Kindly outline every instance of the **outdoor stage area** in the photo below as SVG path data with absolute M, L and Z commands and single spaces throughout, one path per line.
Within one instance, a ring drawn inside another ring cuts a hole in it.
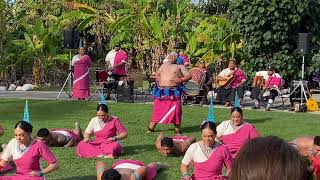
M 22 119 L 25 98 L 28 98 L 30 120 L 34 128 L 33 134 L 34 136 L 39 128 L 73 128 L 75 120 L 79 122 L 81 128 L 85 129 L 91 118 L 95 117 L 95 110 L 98 103 L 97 99 L 90 101 L 55 100 L 57 93 L 49 92 L 27 92 L 22 96 L 16 94 L 11 96 L 7 95 L 14 92 L 1 92 L 0 105 L 0 123 L 4 125 L 6 131 L 4 136 L 0 138 L 0 143 L 7 143 L 13 136 L 13 127 L 17 121 Z M 129 135 L 122 143 L 125 148 L 125 153 L 117 159 L 134 159 L 141 160 L 146 163 L 160 161 L 169 164 L 171 168 L 160 173 L 157 179 L 166 180 L 179 179 L 180 175 L 179 169 L 182 157 L 176 157 L 164 158 L 156 150 L 154 143 L 160 131 L 164 131 L 166 135 L 171 136 L 174 130 L 173 126 L 158 125 L 154 133 L 150 135 L 145 135 L 146 127 L 151 115 L 152 103 L 137 103 L 133 104 L 129 103 L 120 103 L 108 102 L 111 114 L 117 116 L 121 119 L 128 131 Z M 244 112 L 245 120 L 254 124 L 263 136 L 271 135 L 278 136 L 286 140 L 290 140 L 298 136 L 307 135 L 319 135 L 320 129 L 320 115 L 316 113 L 306 113 L 280 112 L 283 110 L 276 110 L 269 112 L 262 110 L 251 110 L 251 108 L 245 108 Z M 75 152 L 75 148 L 51 148 L 58 159 L 60 163 L 60 169 L 55 172 L 48 175 L 47 179 L 77 180 L 81 179 L 94 180 L 96 172 L 95 168 L 95 164 L 98 160 L 102 160 L 110 165 L 117 160 L 103 159 L 81 159 L 76 156 Z M 195 135 L 199 141 L 200 138 L 199 125 L 207 118 L 208 106 L 183 106 L 183 114 L 182 129 L 185 135 Z M 216 124 L 229 118 L 230 108 L 220 108 L 220 106 L 215 106 L 215 112 Z

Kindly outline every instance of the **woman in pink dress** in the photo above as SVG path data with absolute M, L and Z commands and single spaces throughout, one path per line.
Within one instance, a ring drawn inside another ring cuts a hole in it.
M 226 146 L 215 141 L 216 133 L 216 125 L 210 121 L 204 122 L 201 127 L 202 141 L 197 142 L 192 144 L 188 149 L 182 161 L 181 168 L 180 168 L 182 175 L 182 180 L 223 180 L 228 178 L 222 174 L 222 168 L 224 164 L 227 170 L 227 175 L 229 175 L 231 167 L 232 162 L 232 158 L 227 146 Z M 193 175 L 189 177 L 188 169 L 193 163 Z
M 19 121 L 15 126 L 14 130 L 15 138 L 10 141 L 4 151 L 2 155 L 2 159 L 0 162 L 0 170 L 4 168 L 9 161 L 14 161 L 16 168 L 16 174 L 12 176 L 1 176 L 0 180 L 14 180 L 18 179 L 39 180 L 44 180 L 44 175 L 52 172 L 58 169 L 59 167 L 57 159 L 54 156 L 49 149 L 43 142 L 32 139 L 31 135 L 33 126 L 29 123 L 24 121 Z M 40 167 L 40 159 L 44 160 L 48 162 L 48 166 L 42 170 Z
M 121 122 L 119 118 L 114 116 L 110 116 L 108 113 L 108 109 L 107 105 L 103 104 L 99 104 L 97 107 L 97 117 L 91 119 L 90 123 L 84 133 L 84 139 L 78 144 L 76 152 L 79 157 L 86 158 L 93 158 L 98 157 L 113 158 L 119 156 L 123 151 L 122 145 L 120 144 L 120 140 L 124 139 L 128 136 L 127 131 L 124 126 Z M 91 140 L 90 137 L 94 135 L 96 140 Z
M 254 125 L 248 123 L 243 120 L 243 113 L 241 108 L 239 107 L 235 107 L 231 109 L 231 120 L 224 121 L 217 126 L 217 139 L 221 141 L 221 143 L 222 143 L 228 147 L 231 153 L 233 158 L 235 158 L 236 154 L 241 147 L 243 145 L 250 139 L 252 139 L 260 136 L 258 131 L 257 130 Z
M 89 67 L 91 67 L 91 60 L 89 56 L 85 54 L 85 50 L 82 46 L 79 49 L 79 54 L 74 56 L 71 63 L 74 68 L 73 91 L 72 97 L 74 98 L 78 98 L 78 100 L 84 100 L 90 96 L 90 90 L 89 71 Z
M 156 163 L 154 162 L 147 165 L 146 166 L 143 162 L 136 160 L 120 160 L 118 161 L 112 165 L 110 169 L 107 169 L 106 164 L 99 160 L 96 166 L 97 172 L 97 180 L 154 180 L 156 176 L 158 171 L 162 169 L 167 168 L 167 165 L 158 162 Z

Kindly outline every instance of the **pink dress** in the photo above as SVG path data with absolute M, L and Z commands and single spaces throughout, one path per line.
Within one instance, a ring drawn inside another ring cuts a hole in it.
M 130 166 L 131 165 L 138 167 L 146 166 L 143 163 L 143 162 L 136 160 L 121 160 L 117 161 L 117 162 L 113 164 L 111 168 L 113 169 L 117 169 L 117 166 L 121 165 L 121 168 L 126 168 L 131 169 Z M 157 174 L 157 170 L 156 167 L 151 167 L 147 166 L 147 180 L 154 180 Z M 132 169 L 135 170 L 137 169 Z
M 73 89 L 73 95 L 71 95 L 75 98 L 86 98 L 90 96 L 90 92 L 89 83 L 90 85 L 89 78 L 89 69 L 88 69 L 91 65 L 91 60 L 89 56 L 87 54 L 80 59 L 77 60 L 74 65 L 74 70 Z
M 119 118 L 112 116 L 112 119 L 109 121 L 107 123 L 102 129 L 96 132 L 94 132 L 95 138 L 95 140 L 87 142 L 87 143 L 80 141 L 77 147 L 77 148 L 76 152 L 79 157 L 84 158 L 90 158 L 99 157 L 105 155 L 109 155 L 118 156 L 122 153 L 123 149 L 122 146 L 119 141 L 115 141 L 107 142 L 108 137 L 109 138 L 117 135 L 117 131 L 119 133 L 127 132 L 125 128 L 119 119 Z
M 46 160 L 49 164 L 53 164 L 57 161 L 56 159 L 49 149 L 43 142 L 39 141 L 35 141 L 28 151 L 23 154 L 23 156 L 18 159 L 14 160 L 14 162 L 16 166 L 16 174 L 12 176 L 0 176 L 0 180 L 44 180 L 44 177 L 37 177 L 29 176 L 29 173 L 33 171 L 41 171 L 40 166 L 40 159 L 42 159 Z
M 200 163 L 196 162 L 193 163 L 194 167 L 193 175 L 192 176 L 192 180 L 223 180 L 228 179 L 228 178 L 222 175 L 222 168 L 224 164 L 229 170 L 231 168 L 232 162 L 232 158 L 230 153 L 228 149 L 225 145 L 219 145 L 210 156 L 207 161 L 201 162 Z
M 238 151 L 248 140 L 253 139 L 260 136 L 259 133 L 253 124 L 245 123 L 242 127 L 235 132 L 230 134 L 224 135 L 223 134 L 220 138 L 222 143 L 226 145 L 229 149 L 231 153 L 234 159 Z
M 128 59 L 127 53 L 123 50 L 120 50 L 116 53 L 114 61 L 114 65 L 117 65 L 121 63 L 122 62 L 123 62 L 127 63 Z M 126 75 L 126 65 L 122 65 L 124 66 L 121 66 L 114 68 L 114 74 L 119 75 Z

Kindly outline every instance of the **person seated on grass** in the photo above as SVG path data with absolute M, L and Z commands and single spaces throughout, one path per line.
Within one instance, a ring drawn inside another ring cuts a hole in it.
M 196 142 L 196 140 L 194 136 L 189 137 L 180 135 L 176 135 L 170 138 L 171 137 L 165 137 L 163 132 L 162 132 L 158 135 L 155 145 L 156 143 L 156 147 L 160 153 L 167 157 L 172 154 L 173 155 L 179 156 L 184 154 L 190 145 L 191 144 L 195 142 Z
M 65 128 L 61 128 L 53 129 L 50 131 L 46 128 L 41 128 L 37 133 L 37 139 L 42 141 L 46 143 L 48 146 L 55 147 L 73 147 L 77 145 L 80 141 L 81 131 L 81 129 L 78 122 L 76 122 L 75 125 L 75 129 L 73 130 L 69 130 Z
M 300 136 L 302 137 L 297 137 L 297 138 L 289 142 L 290 145 L 297 149 L 299 153 L 310 161 L 312 167 L 318 178 L 319 180 L 320 178 L 320 136 Z
M 271 136 L 266 137 L 259 137 L 251 140 L 246 143 L 239 151 L 233 164 L 232 164 L 230 180 L 312 180 L 312 173 L 309 169 L 307 164 L 304 160 L 295 149 L 283 140 L 277 137 Z
M 134 160 L 120 160 L 118 161 L 112 165 L 110 169 L 107 168 L 105 163 L 102 161 L 98 161 L 96 166 L 97 172 L 97 180 L 155 180 L 156 178 L 157 172 L 168 167 L 167 165 L 158 162 L 156 163 L 154 162 L 147 165 L 144 165 L 144 163 L 140 161 Z
M 220 123 L 217 127 L 217 140 L 218 140 L 222 143 L 227 146 L 232 155 L 234 159 L 239 149 L 249 140 L 260 136 L 258 131 L 255 127 L 255 126 L 249 123 L 244 121 L 244 117 L 242 109 L 239 107 L 235 107 L 231 109 L 231 111 L 230 120 L 227 120 Z
M 86 158 L 93 158 L 98 157 L 113 158 L 118 156 L 123 153 L 123 148 L 119 141 L 126 138 L 128 134 L 124 126 L 118 117 L 114 116 L 110 116 L 108 110 L 108 106 L 105 104 L 99 104 L 97 107 L 97 117 L 91 119 L 90 123 L 84 133 L 84 139 L 78 144 L 76 152 L 79 157 Z M 91 140 L 90 138 L 93 134 L 95 136 L 95 140 Z
M 227 171 L 227 177 L 230 173 L 232 161 L 232 157 L 228 147 L 215 141 L 216 134 L 217 134 L 215 122 L 207 121 L 201 125 L 201 130 L 202 140 L 192 144 L 190 146 L 186 152 L 181 164 L 180 170 L 181 170 L 183 180 L 199 180 L 197 179 L 206 180 L 220 180 L 229 179 L 225 176 L 223 176 L 222 171 L 223 166 L 225 166 Z M 188 170 L 190 166 L 193 166 L 193 175 L 191 176 L 189 175 Z
M 59 165 L 57 160 L 46 145 L 41 141 L 36 140 L 31 137 L 32 131 L 33 128 L 31 124 L 25 121 L 19 121 L 14 128 L 14 132 L 15 138 L 10 141 L 4 151 L 1 157 L 0 166 L 0 171 L 2 171 L 10 161 L 14 161 L 16 168 L 16 174 L 12 176 L 1 176 L 0 180 L 1 179 L 8 180 L 15 180 L 19 179 L 28 180 L 45 180 L 44 175 L 52 172 L 58 169 Z M 45 168 L 40 168 L 40 159 L 47 161 L 48 166 Z

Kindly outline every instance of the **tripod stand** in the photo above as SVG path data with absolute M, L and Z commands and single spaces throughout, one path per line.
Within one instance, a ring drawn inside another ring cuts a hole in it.
M 68 94 L 68 98 L 71 98 L 72 96 L 72 80 L 73 74 L 71 66 L 72 59 L 71 50 L 70 51 L 70 58 L 69 71 L 68 69 L 69 73 L 61 89 L 60 90 L 60 91 L 56 99 L 57 100 L 58 100 L 63 90 Z M 69 82 L 69 91 L 64 88 L 66 87 L 68 80 Z
M 303 80 L 304 78 L 304 69 L 305 57 L 303 53 L 302 58 L 302 68 L 301 66 L 302 71 L 301 71 L 302 73 L 301 78 L 295 86 L 286 100 L 299 88 L 300 88 L 300 106 L 303 105 L 304 101 L 303 103 L 303 99 L 304 97 L 306 102 L 308 100 L 307 93 L 309 93 L 309 90 L 307 86 L 305 89 Z

